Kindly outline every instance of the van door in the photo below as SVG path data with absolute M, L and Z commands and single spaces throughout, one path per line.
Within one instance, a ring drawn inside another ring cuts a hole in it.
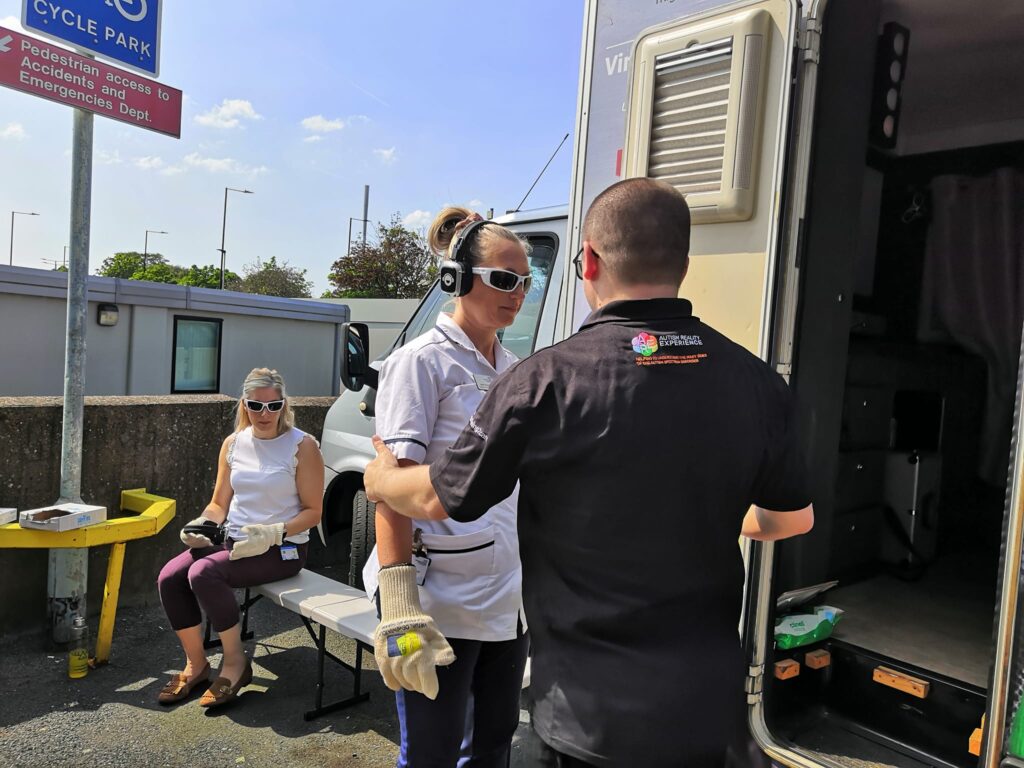
M 784 375 L 789 375 L 797 297 L 799 232 L 804 209 L 815 90 L 822 0 L 812 0 L 803 15 L 797 0 L 766 0 L 724 3 L 689 0 L 638 3 L 627 0 L 591 0 L 586 4 L 569 221 L 570 254 L 581 248 L 584 213 L 597 194 L 620 178 L 647 176 L 671 183 L 687 196 L 692 218 L 690 265 L 679 294 L 692 301 L 695 315 L 771 363 Z M 752 732 L 771 757 L 790 765 L 822 765 L 777 747 L 771 740 L 758 705 L 765 650 L 751 644 L 749 691 Z M 566 270 L 558 331 L 564 337 L 575 331 L 590 311 L 573 270 Z M 772 547 L 747 543 L 748 584 L 770 584 Z M 754 621 L 746 631 L 746 615 L 767 617 L 767 589 L 762 597 L 748 598 L 741 622 L 746 638 L 754 639 Z

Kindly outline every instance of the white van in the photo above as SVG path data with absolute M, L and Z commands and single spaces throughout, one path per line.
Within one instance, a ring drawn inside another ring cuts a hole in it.
M 325 491 L 323 520 L 320 529 L 321 538 L 351 532 L 349 583 L 362 587 L 362 566 L 374 543 L 374 513 L 362 490 L 362 472 L 374 453 L 371 442 L 374 431 L 373 407 L 376 391 L 368 386 L 346 391 L 333 405 L 326 416 L 321 443 L 325 464 Z M 553 342 L 562 281 L 562 269 L 565 262 L 567 206 L 510 213 L 494 219 L 528 240 L 532 247 L 530 262 L 534 278 L 532 287 L 514 324 L 498 333 L 504 346 L 521 358 Z M 391 351 L 434 327 L 439 312 L 451 306 L 451 296 L 442 292 L 439 284 L 435 282 L 389 350 L 379 356 L 381 360 Z
M 1012 0 L 587 0 L 585 7 L 579 95 L 565 255 L 578 251 L 583 213 L 596 194 L 621 177 L 648 176 L 665 180 L 686 194 L 693 218 L 690 268 L 680 294 L 692 300 L 695 314 L 773 364 L 796 391 L 801 432 L 809 458 L 817 523 L 810 535 L 772 545 L 746 542 L 747 594 L 740 629 L 748 657 L 747 689 L 750 730 L 775 763 L 791 766 L 1024 767 L 1024 649 L 1019 625 L 1024 527 L 1024 454 L 1020 372 L 1024 283 L 1024 2 Z M 824 603 L 844 611 L 833 635 L 787 651 L 774 638 L 777 619 Z M 555 267 L 563 282 L 552 340 L 572 334 L 589 311 L 572 270 Z

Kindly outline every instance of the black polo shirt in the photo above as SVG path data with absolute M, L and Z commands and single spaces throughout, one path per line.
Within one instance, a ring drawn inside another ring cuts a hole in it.
M 526 613 L 532 636 L 531 688 L 536 730 L 553 748 L 599 766 L 675 766 L 718 753 L 737 733 L 737 716 L 742 717 L 744 665 L 738 638 L 743 576 L 738 539 L 742 517 L 753 502 L 771 510 L 799 510 L 809 503 L 801 457 L 794 434 L 792 397 L 786 383 L 761 360 L 692 316 L 691 303 L 680 298 L 613 302 L 593 313 L 577 334 L 522 361 L 497 380 L 459 439 L 431 468 L 431 480 L 450 518 L 462 521 L 477 519 L 521 482 L 518 518 Z

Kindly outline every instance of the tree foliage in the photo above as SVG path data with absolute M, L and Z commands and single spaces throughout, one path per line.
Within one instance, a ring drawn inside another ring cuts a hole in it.
M 334 262 L 327 278 L 334 289 L 324 294 L 323 298 L 421 298 L 436 277 L 437 270 L 434 257 L 421 236 L 403 226 L 399 214 L 395 214 L 387 224 L 377 223 L 376 243 L 356 243 L 350 253 Z
M 106 277 L 128 279 L 150 279 L 148 278 L 135 278 L 134 275 L 148 267 L 159 264 L 167 264 L 167 259 L 158 253 L 143 254 L 139 252 L 117 252 L 111 257 L 105 258 L 96 274 Z M 158 282 L 166 282 L 164 279 Z
M 177 282 L 181 285 L 216 289 L 220 289 L 220 268 L 215 265 L 200 266 L 192 265 Z M 225 283 L 227 288 L 240 281 L 242 277 L 229 270 L 225 270 Z
M 216 289 L 220 288 L 220 271 L 218 266 L 212 265 L 184 267 L 171 264 L 162 254 L 156 253 L 143 254 L 138 252 L 131 251 L 117 253 L 105 259 L 96 273 L 100 276 Z M 225 283 L 238 282 L 242 278 L 234 272 L 225 271 Z
M 131 275 L 130 279 L 135 280 L 172 284 L 178 284 L 181 278 L 185 273 L 184 268 L 163 262 L 157 263 L 149 263 L 145 268 L 141 268 Z
M 245 267 L 243 276 L 227 283 L 227 289 L 249 293 L 290 298 L 311 298 L 312 283 L 306 276 L 307 270 L 289 266 L 287 261 L 283 260 L 279 263 L 275 256 L 266 261 L 259 259 Z

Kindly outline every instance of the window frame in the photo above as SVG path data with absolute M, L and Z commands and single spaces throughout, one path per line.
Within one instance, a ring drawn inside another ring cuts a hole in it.
M 221 387 L 221 374 L 223 339 L 223 318 L 219 318 L 185 315 L 173 315 L 172 348 L 170 394 L 219 394 Z M 176 389 L 176 372 L 177 344 L 179 325 L 179 320 L 194 321 L 216 324 L 218 327 L 215 384 L 212 389 Z

